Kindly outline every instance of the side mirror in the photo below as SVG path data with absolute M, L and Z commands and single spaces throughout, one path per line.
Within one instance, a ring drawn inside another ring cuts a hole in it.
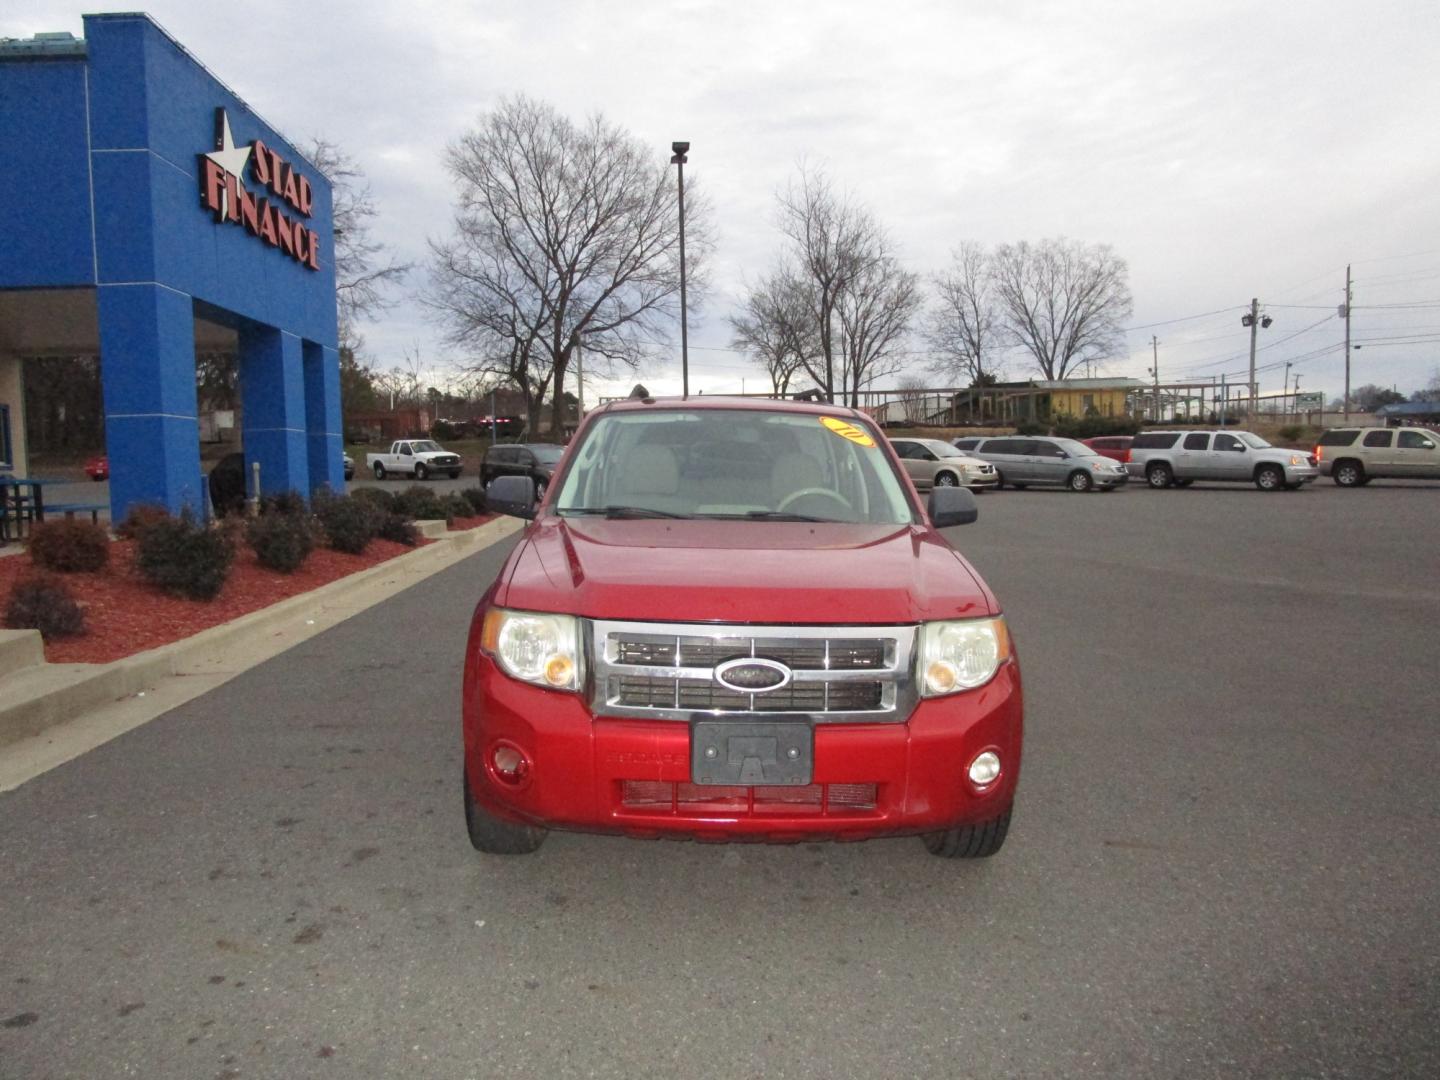
M 532 521 L 535 516 L 534 484 L 528 477 L 514 476 L 502 476 L 493 481 L 485 490 L 487 508 L 499 513 Z
M 930 493 L 927 510 L 933 525 L 937 530 L 972 523 L 978 520 L 978 510 L 973 494 L 967 489 L 955 487 L 934 487 Z

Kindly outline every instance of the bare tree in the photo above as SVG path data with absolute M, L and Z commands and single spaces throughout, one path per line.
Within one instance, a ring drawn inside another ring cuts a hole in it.
M 378 214 L 363 170 L 349 154 L 335 142 L 316 136 L 308 147 L 308 159 L 331 181 L 335 250 L 334 256 L 341 345 L 355 352 L 361 343 L 356 324 L 372 319 L 393 303 L 388 291 L 403 279 L 414 264 L 399 261 L 372 235 L 371 228 Z
M 452 238 L 431 244 L 431 286 L 426 299 L 445 320 L 451 342 L 468 349 L 477 368 L 499 375 L 523 391 L 535 422 L 547 392 L 557 403 L 577 345 L 583 345 L 587 365 L 638 364 L 674 316 L 680 284 L 677 199 L 666 159 L 599 115 L 577 125 L 548 105 L 520 96 L 505 100 L 448 149 L 446 163 L 459 188 Z M 702 291 L 704 259 L 711 245 L 708 206 L 694 186 L 687 194 L 687 284 L 692 296 Z M 552 430 L 562 423 L 558 409 L 552 413 Z
M 860 391 L 882 377 L 900 371 L 904 358 L 904 345 L 910 324 L 923 303 L 919 275 L 903 269 L 890 251 L 888 238 L 877 228 L 872 247 L 873 257 L 848 281 L 837 297 L 836 312 L 839 328 L 838 343 L 841 360 L 842 388 L 852 407 L 858 407 Z
M 1126 264 L 1108 245 L 1086 244 L 1061 238 L 999 246 L 993 256 L 994 289 L 1010 339 L 1029 352 L 1045 379 L 1062 380 L 1076 365 L 1114 355 L 1123 341 L 1122 324 L 1133 311 Z
M 837 388 L 843 391 L 848 382 L 843 371 L 837 371 L 838 342 L 835 323 L 842 296 L 885 252 L 886 239 L 871 213 L 836 192 L 825 173 L 802 164 L 799 178 L 779 195 L 778 227 L 790 244 L 786 257 L 809 311 L 819 345 L 814 357 L 802 360 L 805 370 L 833 401 Z
M 729 317 L 732 330 L 732 347 L 751 356 L 763 365 L 771 377 L 772 391 L 779 396 L 787 393 L 793 378 L 818 356 L 818 334 L 809 313 L 809 304 L 803 289 L 792 275 L 782 270 L 762 278 L 748 293 L 740 313 Z
M 950 266 L 932 279 L 937 302 L 928 315 L 925 335 L 933 354 L 933 368 L 949 378 L 973 385 L 983 385 L 987 376 L 999 370 L 994 354 L 999 347 L 1002 333 L 989 257 L 983 246 L 973 241 L 963 241 L 953 252 Z

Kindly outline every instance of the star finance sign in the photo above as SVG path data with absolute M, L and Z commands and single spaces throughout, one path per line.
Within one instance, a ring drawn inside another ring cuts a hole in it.
M 312 270 L 319 270 L 318 235 L 302 221 L 287 214 L 283 206 L 309 218 L 314 196 L 309 180 L 260 139 L 238 148 L 234 143 L 225 108 L 217 108 L 215 122 L 215 151 L 199 155 L 201 204 L 219 221 L 239 224 L 256 237 Z M 247 187 L 244 175 L 248 164 L 250 180 L 276 198 L 254 193 Z

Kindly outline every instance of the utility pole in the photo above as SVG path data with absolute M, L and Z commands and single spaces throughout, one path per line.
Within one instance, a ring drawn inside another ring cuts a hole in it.
M 1259 324 L 1259 309 L 1258 298 L 1253 298 L 1249 316 L 1250 320 L 1249 379 L 1250 413 L 1255 413 L 1257 391 L 1256 372 L 1256 356 L 1257 336 Z
M 1290 385 L 1289 380 L 1290 370 L 1292 366 L 1292 362 L 1287 361 L 1285 364 L 1285 376 L 1284 389 L 1282 393 L 1282 400 L 1281 404 L 1283 409 L 1290 392 L 1289 387 Z
M 1158 422 L 1161 417 L 1161 408 L 1158 369 L 1158 338 L 1152 334 L 1152 371 L 1154 386 L 1155 408 L 1155 418 Z
M 1298 404 L 1299 388 L 1299 384 L 1301 376 L 1297 374 L 1294 381 L 1294 387 L 1293 391 L 1294 397 L 1294 403 L 1293 416 L 1294 422 L 1298 423 L 1300 418 L 1300 412 Z
M 1348 422 L 1350 411 L 1351 379 L 1351 317 L 1352 295 L 1351 266 L 1347 263 L 1345 294 L 1345 301 L 1341 307 L 1341 311 L 1345 319 L 1345 367 L 1343 409 L 1344 413 L 1344 419 Z
M 688 325 L 686 283 L 685 239 L 684 226 L 685 220 L 683 170 L 691 144 L 686 141 L 672 142 L 673 155 L 670 162 L 677 165 L 678 197 L 678 224 L 680 284 L 682 364 L 682 399 L 688 399 Z

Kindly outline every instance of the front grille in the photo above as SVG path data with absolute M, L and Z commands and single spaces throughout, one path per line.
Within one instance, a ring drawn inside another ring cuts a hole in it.
M 615 704 L 628 707 L 652 708 L 672 706 L 681 709 L 703 711 L 811 712 L 872 710 L 882 708 L 884 684 L 878 681 L 828 683 L 797 680 L 778 690 L 752 695 L 729 690 L 710 679 L 674 679 L 654 677 L 616 676 L 611 678 L 609 696 Z
M 755 627 L 598 622 L 593 624 L 594 706 L 599 714 L 684 720 L 695 714 L 718 715 L 777 713 L 812 715 L 817 721 L 855 719 L 904 720 L 913 704 L 913 681 L 910 673 L 915 627 Z M 751 658 L 768 660 L 790 669 L 790 681 L 775 690 L 746 693 L 720 684 L 714 673 L 721 664 Z
M 781 815 L 787 814 L 838 815 L 875 812 L 878 805 L 878 789 L 875 783 L 842 783 L 779 787 L 710 786 L 681 782 L 627 780 L 620 784 L 621 808 L 657 814 L 712 814 L 720 816 Z

